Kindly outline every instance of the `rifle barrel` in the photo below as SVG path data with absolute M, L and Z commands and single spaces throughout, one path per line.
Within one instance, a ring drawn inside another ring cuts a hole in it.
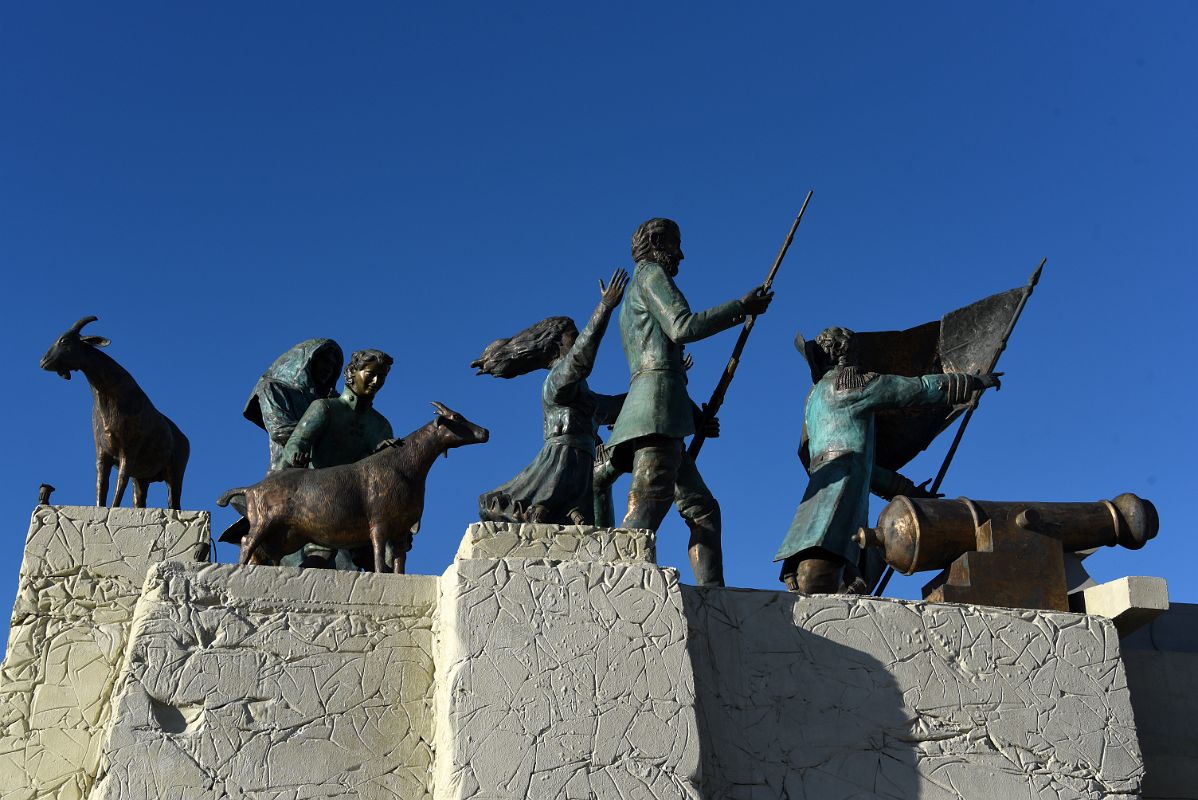
M 727 391 L 739 365 L 740 359 L 756 320 L 756 315 L 750 315 L 746 319 L 737 340 L 730 358 L 724 369 L 709 401 L 704 408 L 704 421 L 710 420 L 716 416 L 725 399 Z M 809 190 L 762 286 L 763 290 L 769 291 L 792 242 L 814 191 Z M 688 450 L 688 455 L 696 460 L 706 438 L 701 428 L 695 432 Z

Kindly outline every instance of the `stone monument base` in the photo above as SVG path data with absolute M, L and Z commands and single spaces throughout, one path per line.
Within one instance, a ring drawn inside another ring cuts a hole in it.
M 121 628 L 106 641 L 107 689 L 95 695 L 55 693 L 55 716 L 42 712 L 48 679 L 31 673 L 27 630 L 15 624 L 4 669 L 0 799 L 88 797 L 115 800 L 218 798 L 454 798 L 732 798 L 743 800 L 814 798 L 1098 798 L 1139 796 L 1144 768 L 1115 626 L 1102 617 L 851 597 L 686 587 L 673 569 L 657 567 L 650 532 L 482 523 L 470 527 L 456 560 L 441 578 L 186 563 L 192 538 L 167 535 L 188 520 L 177 512 L 142 512 L 156 535 L 176 543 L 128 569 L 146 576 L 134 609 L 114 624 L 85 613 L 62 618 L 53 663 L 86 663 L 104 624 Z M 70 781 L 44 768 L 55 732 L 88 718 L 92 744 L 79 747 Z M 31 533 L 18 609 L 36 604 L 24 580 L 39 573 L 37 549 L 54 547 Z M 59 525 L 97 509 L 55 508 L 35 514 L 35 526 Z M 92 526 L 93 545 L 111 527 Z M 35 746 L 17 747 L 22 732 Z

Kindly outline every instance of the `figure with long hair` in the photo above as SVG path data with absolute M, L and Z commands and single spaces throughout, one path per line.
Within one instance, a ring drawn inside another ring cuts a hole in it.
M 594 524 L 592 474 L 600 425 L 614 423 L 625 397 L 593 393 L 586 381 L 595 364 L 598 347 L 615 307 L 620 303 L 629 278 L 626 270 L 615 270 L 607 286 L 600 280 L 601 300 L 581 334 L 570 317 L 549 317 L 507 339 L 495 340 L 472 365 L 481 373 L 509 379 L 541 368 L 549 371 L 541 392 L 544 444 L 532 462 L 509 482 L 479 497 L 480 519 L 486 521 Z

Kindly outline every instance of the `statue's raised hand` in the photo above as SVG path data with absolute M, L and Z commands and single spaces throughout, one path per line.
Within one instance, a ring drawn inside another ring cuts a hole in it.
M 610 310 L 620 303 L 629 280 L 627 271 L 619 267 L 613 273 L 607 286 L 600 278 L 599 285 L 601 292 L 601 303 Z
M 997 390 L 1001 389 L 1001 384 L 1000 377 L 1004 374 L 1000 372 L 993 372 L 984 374 L 977 376 L 983 389 L 990 388 Z

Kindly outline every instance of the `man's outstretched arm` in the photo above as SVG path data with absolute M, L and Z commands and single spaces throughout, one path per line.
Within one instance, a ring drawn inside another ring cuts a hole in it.
M 772 293 L 759 294 L 757 288 L 741 299 L 729 301 L 700 312 L 692 312 L 686 300 L 673 281 L 660 266 L 652 265 L 639 272 L 638 279 L 642 281 L 642 293 L 647 307 L 670 339 L 680 345 L 706 338 L 741 323 L 746 315 L 763 313 L 772 298 Z

